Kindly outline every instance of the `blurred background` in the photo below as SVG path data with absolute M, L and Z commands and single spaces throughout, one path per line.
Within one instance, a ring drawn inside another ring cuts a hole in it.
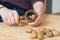
M 46 9 L 46 13 L 53 14 L 60 14 L 60 0 L 45 0 Z

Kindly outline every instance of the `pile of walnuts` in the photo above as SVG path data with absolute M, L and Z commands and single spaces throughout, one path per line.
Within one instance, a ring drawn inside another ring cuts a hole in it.
M 60 32 L 55 30 L 56 29 L 52 29 L 40 28 L 36 30 L 35 30 L 31 28 L 27 28 L 25 31 L 28 33 L 30 33 L 30 37 L 31 39 L 35 39 L 42 40 L 47 37 L 48 38 L 49 36 L 49 38 L 53 37 L 60 36 Z

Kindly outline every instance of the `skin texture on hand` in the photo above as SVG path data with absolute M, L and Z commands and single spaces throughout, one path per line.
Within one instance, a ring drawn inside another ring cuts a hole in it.
M 43 2 L 39 1 L 33 4 L 34 11 L 37 13 L 38 16 L 37 19 L 33 22 L 27 23 L 32 26 L 36 26 L 40 24 L 42 22 L 43 18 L 43 15 L 42 17 L 44 10 L 43 11 L 44 7 L 44 6 Z
M 11 25 L 15 25 L 19 23 L 19 17 L 18 13 L 14 10 L 9 10 L 9 9 L 5 7 L 1 9 L 0 10 L 0 15 L 2 18 L 2 19 L 6 24 Z

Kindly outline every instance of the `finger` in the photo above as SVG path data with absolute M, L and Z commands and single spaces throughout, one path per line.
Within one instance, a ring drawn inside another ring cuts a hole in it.
M 37 17 L 38 18 L 34 21 L 27 24 L 34 26 L 38 24 L 39 17 Z
M 19 16 L 17 12 L 15 11 L 13 11 L 13 12 L 15 19 L 17 25 L 19 22 Z
M 36 22 L 39 24 L 39 22 L 40 24 L 43 20 L 42 21 L 43 17 L 39 15 L 35 21 Z
M 3 16 L 5 15 L 3 15 L 1 16 L 4 23 L 8 24 L 7 17 L 7 15 Z
M 11 22 L 12 25 L 16 24 L 13 13 L 9 13 L 9 15 Z
M 21 26 L 23 24 L 19 23 L 18 26 Z
M 28 25 L 35 26 L 35 22 L 32 22 L 27 24 L 30 24 Z
M 8 25 L 12 25 L 10 17 L 8 15 L 7 19 Z
M 29 25 L 36 26 L 40 24 L 42 19 L 40 17 L 36 17 L 38 18 L 33 22 L 28 23 Z
M 3 22 L 7 24 L 8 24 L 7 19 L 8 18 L 2 18 Z

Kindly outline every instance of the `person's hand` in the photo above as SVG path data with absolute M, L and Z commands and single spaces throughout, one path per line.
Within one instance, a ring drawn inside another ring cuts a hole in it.
M 11 25 L 15 25 L 19 23 L 19 17 L 18 13 L 14 10 L 11 10 L 5 7 L 3 8 L 1 8 L 0 11 L 0 15 L 2 18 L 2 19 L 6 24 Z
M 44 8 L 45 10 L 44 3 L 40 1 L 37 1 L 39 2 L 35 2 L 33 5 L 33 8 L 35 12 L 36 12 L 38 16 L 36 20 L 34 22 L 28 23 L 28 24 L 32 26 L 36 26 L 40 24 L 41 22 L 42 24 L 43 18 L 43 13 L 45 12 Z
M 40 24 L 42 22 L 43 18 L 42 14 L 38 14 L 38 16 L 34 22 L 29 22 L 28 24 L 32 26 L 36 26 Z

